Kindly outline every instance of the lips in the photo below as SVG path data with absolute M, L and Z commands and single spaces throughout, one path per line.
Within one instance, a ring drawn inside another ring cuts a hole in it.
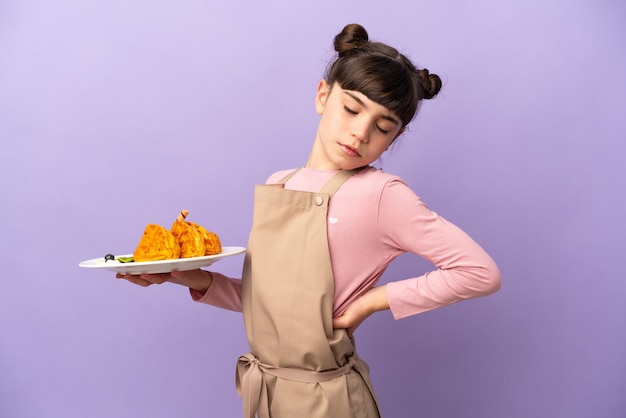
M 347 156 L 354 157 L 360 157 L 361 155 L 359 153 L 356 149 L 352 147 L 347 145 L 339 144 L 339 145 L 342 150 Z

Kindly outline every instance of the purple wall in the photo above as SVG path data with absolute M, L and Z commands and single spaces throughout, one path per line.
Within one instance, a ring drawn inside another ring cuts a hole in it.
M 431 207 L 469 232 L 495 257 L 503 272 L 504 286 L 500 293 L 396 322 L 387 312 L 374 316 L 357 333 L 359 352 L 370 364 L 386 417 L 575 418 L 626 416 L 626 286 L 622 263 L 626 247 L 626 122 L 625 3 L 614 0 L 560 1 L 404 1 L 382 7 L 379 2 L 242 2 L 93 0 L 86 2 L 24 0 L 0 3 L 0 240 L 4 269 L 0 294 L 0 417 L 236 417 L 241 407 L 234 389 L 234 360 L 247 349 L 240 315 L 190 302 L 185 289 L 171 284 L 144 289 L 114 279 L 112 273 L 77 268 L 79 260 L 132 251 L 147 222 L 169 224 L 181 208 L 190 209 L 190 218 L 220 233 L 225 245 L 245 245 L 251 220 L 252 187 L 275 170 L 304 164 L 318 120 L 312 103 L 315 87 L 331 54 L 331 39 L 346 22 L 362 22 L 375 39 L 389 42 L 444 78 L 446 88 L 437 100 L 425 104 L 417 122 L 381 163 L 382 167 L 405 178 Z M 405 278 L 431 267 L 419 259 L 403 255 L 386 273 L 384 281 Z M 238 255 L 214 265 L 225 274 L 238 275 L 244 258 Z

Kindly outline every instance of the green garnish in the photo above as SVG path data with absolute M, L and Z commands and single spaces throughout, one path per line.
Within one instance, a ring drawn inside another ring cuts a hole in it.
M 116 260 L 121 263 L 127 263 L 134 262 L 133 257 L 131 256 L 127 257 L 117 257 Z

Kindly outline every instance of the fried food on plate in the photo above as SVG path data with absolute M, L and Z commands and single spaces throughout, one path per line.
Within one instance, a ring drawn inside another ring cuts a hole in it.
M 148 224 L 146 227 L 138 245 L 133 254 L 133 258 L 135 262 L 175 259 L 180 257 L 180 246 L 174 235 L 168 229 L 156 224 Z
M 146 228 L 137 248 L 133 256 L 133 261 L 151 261 L 181 258 L 187 258 L 218 254 L 222 252 L 222 247 L 218 235 L 195 223 L 184 220 L 188 214 L 188 210 L 182 210 L 173 224 L 170 230 L 156 224 L 149 224 Z
M 193 226 L 199 231 L 203 238 L 205 242 L 205 255 L 213 255 L 221 253 L 222 249 L 221 242 L 218 235 L 208 230 L 202 226 L 192 222 L 188 222 Z
M 201 232 L 193 225 L 189 222 L 176 220 L 171 227 L 171 232 L 176 239 L 180 247 L 180 258 L 184 258 L 204 256 L 206 251 L 205 240 Z

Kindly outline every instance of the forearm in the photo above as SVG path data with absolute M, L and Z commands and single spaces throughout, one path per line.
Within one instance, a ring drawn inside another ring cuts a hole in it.
M 501 285 L 501 279 L 499 270 L 493 260 L 485 254 L 481 257 L 468 257 L 474 264 L 458 265 L 452 268 L 435 270 L 419 277 L 399 281 L 391 282 L 386 285 L 389 301 L 394 318 L 399 319 L 449 305 L 460 301 L 488 295 L 497 291 Z
M 388 300 L 385 286 L 377 286 L 372 288 L 367 292 L 363 296 L 363 302 L 370 314 L 379 311 L 391 309 Z
M 210 282 L 207 287 L 205 282 L 200 281 L 197 286 L 190 283 L 188 283 L 194 287 L 188 286 L 190 289 L 190 295 L 194 301 L 207 304 L 221 308 L 234 311 L 241 312 L 242 308 L 241 303 L 241 279 L 231 278 L 217 272 L 207 272 L 207 276 L 210 277 Z M 206 290 L 202 290 L 206 287 Z

